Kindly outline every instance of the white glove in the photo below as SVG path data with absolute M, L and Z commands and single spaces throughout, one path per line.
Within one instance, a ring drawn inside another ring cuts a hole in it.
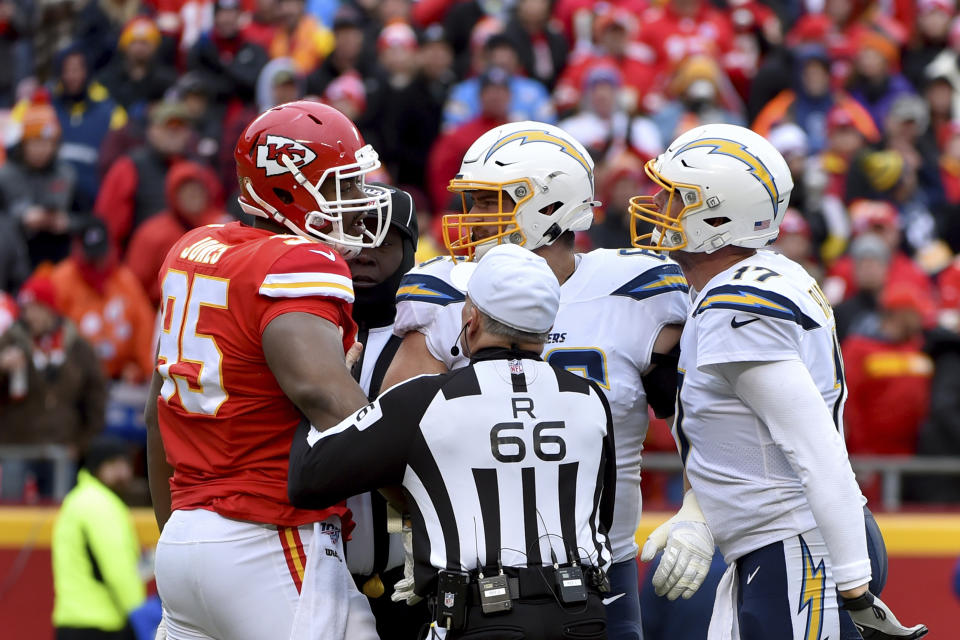
M 907 628 L 900 623 L 884 602 L 868 591 L 861 596 L 851 599 L 841 598 L 842 608 L 848 612 L 864 640 L 913 640 L 923 637 L 928 633 L 928 629 L 922 624 Z
M 158 626 L 155 637 L 155 640 L 167 640 L 167 631 L 166 624 L 165 611 Z
M 692 488 L 686 492 L 681 509 L 671 518 L 653 531 L 644 544 L 641 554 L 641 561 L 650 562 L 660 550 L 665 549 L 660 563 L 652 579 L 652 583 L 658 596 L 665 596 L 672 601 L 681 596 L 687 600 L 696 592 L 706 577 L 711 564 L 715 546 L 713 537 L 707 525 Z
M 394 586 L 394 591 L 390 599 L 395 602 L 405 602 L 409 606 L 415 605 L 422 601 L 422 598 L 414 593 L 414 563 L 412 549 L 412 530 L 408 525 L 404 524 L 402 531 L 402 537 L 404 552 L 404 577 L 396 582 Z

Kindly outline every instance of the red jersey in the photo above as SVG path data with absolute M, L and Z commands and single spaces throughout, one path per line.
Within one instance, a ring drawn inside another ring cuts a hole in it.
M 185 234 L 170 250 L 160 271 L 162 321 L 157 368 L 164 380 L 158 402 L 159 424 L 167 458 L 175 470 L 170 482 L 173 509 L 209 509 L 229 518 L 286 526 L 298 526 L 339 514 L 349 532 L 349 512 L 343 504 L 320 511 L 295 509 L 287 499 L 288 458 L 295 429 L 305 418 L 283 392 L 266 363 L 261 343 L 262 333 L 272 320 L 283 313 L 304 312 L 319 316 L 343 328 L 345 350 L 353 343 L 357 328 L 351 317 L 353 294 L 351 275 L 345 260 L 331 248 L 294 235 L 281 235 L 236 223 L 200 227 Z

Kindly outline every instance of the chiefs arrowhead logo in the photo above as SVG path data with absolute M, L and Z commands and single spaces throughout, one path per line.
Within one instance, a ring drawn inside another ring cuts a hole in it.
M 257 167 L 264 169 L 268 177 L 290 172 L 287 166 L 280 160 L 284 155 L 290 158 L 297 168 L 302 168 L 317 158 L 314 152 L 299 142 L 282 136 L 268 135 L 265 143 L 257 146 Z

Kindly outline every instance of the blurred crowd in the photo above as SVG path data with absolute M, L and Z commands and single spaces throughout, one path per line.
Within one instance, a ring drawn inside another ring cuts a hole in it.
M 454 206 L 446 187 L 471 142 L 500 122 L 528 119 L 557 124 L 579 139 L 595 158 L 598 208 L 594 227 L 577 238 L 581 249 L 630 246 L 628 198 L 655 189 L 642 170 L 675 136 L 699 124 L 725 122 L 748 125 L 769 138 L 789 161 L 796 187 L 776 247 L 815 274 L 836 315 L 850 395 L 845 416 L 850 453 L 960 455 L 960 263 L 960 124 L 960 14 L 951 0 L 153 0 L 0 0 L 0 137 L 0 445 L 57 443 L 76 453 L 107 425 L 116 388 L 145 384 L 151 371 L 159 287 L 155 277 L 166 251 L 183 232 L 198 225 L 243 217 L 236 204 L 235 140 L 248 121 L 270 106 L 305 97 L 329 103 L 353 119 L 384 162 L 379 178 L 413 193 L 422 228 L 419 260 L 440 254 L 439 217 Z M 3 498 L 17 500 L 50 484 L 42 464 L 0 459 Z M 915 500 L 960 501 L 960 478 L 907 487 Z

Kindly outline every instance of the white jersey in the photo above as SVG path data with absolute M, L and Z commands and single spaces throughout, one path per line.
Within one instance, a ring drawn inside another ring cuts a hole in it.
M 605 390 L 613 417 L 617 468 L 616 501 L 613 526 L 609 534 L 614 563 L 633 558 L 638 553 L 634 537 L 641 511 L 640 476 L 642 446 L 648 427 L 647 401 L 640 375 L 649 367 L 654 342 L 665 324 L 683 324 L 689 305 L 688 287 L 677 264 L 654 253 L 641 250 L 600 250 L 577 255 L 577 268 L 561 288 L 560 308 L 542 358 L 550 363 L 595 381 Z M 450 283 L 449 274 L 455 261 L 443 256 L 423 264 L 407 273 L 399 286 L 395 332 L 400 335 L 416 330 L 424 334 L 430 353 L 452 370 L 469 362 L 462 352 L 455 356 L 450 353 L 462 329 L 461 312 L 464 295 Z
M 772 251 L 762 250 L 712 278 L 695 299 L 681 337 L 680 386 L 674 432 L 689 479 L 720 550 L 729 563 L 748 552 L 817 527 L 798 475 L 780 448 L 774 442 L 766 425 L 738 398 L 725 378 L 711 371 L 710 365 L 734 362 L 768 362 L 800 359 L 809 371 L 841 434 L 845 392 L 842 364 L 832 311 L 815 280 L 798 264 Z

